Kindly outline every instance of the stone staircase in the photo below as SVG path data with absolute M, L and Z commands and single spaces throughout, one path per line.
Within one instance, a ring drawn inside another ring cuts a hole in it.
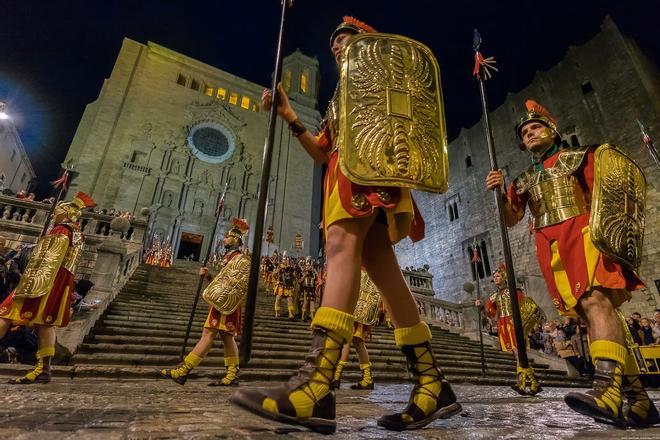
M 173 267 L 165 269 L 143 265 L 137 268 L 133 276 L 97 323 L 73 357 L 70 366 L 62 370 L 62 375 L 81 376 L 141 378 L 156 377 L 155 368 L 177 365 L 197 283 L 196 264 L 177 262 Z M 252 359 L 248 367 L 241 370 L 241 380 L 285 380 L 300 366 L 311 340 L 309 323 L 273 317 L 273 297 L 261 289 L 258 294 L 254 333 Z M 488 347 L 484 348 L 488 372 L 485 378 L 481 376 L 479 343 L 438 328 L 433 328 L 433 348 L 449 381 L 501 385 L 514 383 L 515 363 L 513 356 Z M 392 331 L 384 327 L 375 327 L 373 331 L 373 339 L 367 343 L 376 381 L 400 381 L 407 378 L 404 358 L 394 344 Z M 564 371 L 550 369 L 547 365 L 534 364 L 543 386 L 587 386 L 587 381 L 567 377 Z M 220 341 L 192 376 L 203 377 L 216 376 L 224 368 Z M 208 308 L 205 302 L 200 298 L 188 344 L 189 351 L 199 338 Z M 350 366 L 345 370 L 344 379 L 351 382 L 360 378 L 356 357 L 352 352 Z

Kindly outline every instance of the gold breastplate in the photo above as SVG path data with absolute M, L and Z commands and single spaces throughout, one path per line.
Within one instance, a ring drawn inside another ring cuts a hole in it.
M 81 232 L 77 231 L 73 231 L 71 243 L 63 260 L 62 267 L 74 274 L 75 274 L 79 262 L 83 252 L 84 244 L 84 239 Z
M 520 194 L 529 193 L 528 203 L 534 220 L 534 225 L 536 229 L 556 224 L 589 211 L 589 195 L 585 195 L 580 183 L 573 174 L 577 171 L 586 156 L 587 148 L 578 148 L 562 151 L 556 163 L 553 167 L 539 171 L 531 169 L 525 172 L 515 180 L 516 192 Z
M 508 288 L 499 292 L 495 292 L 491 297 L 491 300 L 495 303 L 498 311 L 499 317 L 507 317 L 512 316 L 512 310 L 511 301 Z

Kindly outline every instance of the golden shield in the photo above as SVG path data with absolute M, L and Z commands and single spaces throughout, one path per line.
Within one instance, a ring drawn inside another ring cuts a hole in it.
M 641 262 L 645 217 L 646 180 L 641 168 L 623 152 L 613 145 L 603 144 L 595 151 L 594 185 L 591 204 L 590 223 L 590 232 L 593 243 L 599 251 L 631 270 L 636 271 Z
M 244 255 L 238 255 L 230 260 L 212 281 L 203 292 L 202 296 L 205 301 L 224 315 L 228 315 L 232 313 L 240 306 L 244 299 L 247 292 L 250 267 L 250 258 Z
M 527 296 L 523 296 L 521 301 L 519 305 L 520 309 L 521 320 L 523 325 L 523 331 L 524 335 L 528 335 L 533 328 L 538 324 L 542 322 L 543 318 L 541 310 L 538 306 L 533 299 Z
M 377 287 L 364 270 L 361 274 L 360 291 L 359 298 L 354 313 L 355 321 L 362 324 L 372 326 L 377 324 L 380 312 L 379 308 L 380 302 L 380 293 Z
M 445 117 L 438 64 L 430 49 L 417 41 L 397 35 L 373 33 L 355 35 L 344 49 L 339 88 L 340 100 L 338 144 L 339 148 L 339 161 L 342 172 L 355 184 L 404 187 L 439 193 L 446 192 L 448 181 L 448 162 Z
M 49 293 L 53 287 L 58 272 L 67 252 L 69 245 L 69 238 L 65 235 L 58 234 L 56 235 L 48 235 L 41 238 L 36 246 L 18 285 L 17 286 L 14 294 L 16 298 L 35 298 L 40 297 Z

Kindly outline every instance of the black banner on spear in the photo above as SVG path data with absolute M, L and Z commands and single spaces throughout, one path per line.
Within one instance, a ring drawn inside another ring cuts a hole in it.
M 504 201 L 504 195 L 498 187 L 493 191 L 498 213 L 499 225 L 506 268 L 512 311 L 518 354 L 518 361 L 521 368 L 525 369 L 530 368 L 526 350 L 526 339 L 524 334 L 518 298 L 515 274 L 509 238 L 505 220 Z M 485 88 L 485 81 L 491 78 L 493 72 L 498 70 L 495 66 L 495 61 L 493 57 L 484 58 L 479 50 L 482 42 L 479 32 L 475 28 L 473 40 L 473 47 L 475 54 L 475 64 L 473 73 L 478 82 L 483 115 L 484 129 L 489 156 L 491 170 L 495 171 L 499 169 L 497 163 L 493 137 L 489 118 L 487 98 Z
M 263 233 L 267 203 L 270 174 L 277 116 L 278 97 L 277 86 L 281 77 L 282 47 L 284 32 L 284 27 L 287 9 L 292 6 L 294 0 L 281 0 L 281 9 L 278 39 L 276 49 L 275 67 L 272 77 L 271 92 L 274 99 L 270 109 L 268 121 L 268 132 L 264 147 L 257 209 L 251 253 L 251 262 L 248 289 L 245 306 L 245 317 L 239 352 L 240 367 L 246 367 L 251 357 L 254 317 L 256 306 L 256 299 L 259 277 Z

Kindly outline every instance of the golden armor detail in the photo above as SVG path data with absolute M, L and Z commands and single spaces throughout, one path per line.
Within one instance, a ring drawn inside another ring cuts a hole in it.
M 17 286 L 14 294 L 16 298 L 35 298 L 40 297 L 49 293 L 54 285 L 55 279 L 69 247 L 69 238 L 65 235 L 58 234 L 56 235 L 47 235 L 41 238 L 36 246 L 18 285 Z
M 361 274 L 360 293 L 354 314 L 356 322 L 372 326 L 377 324 L 380 310 L 380 293 L 377 287 L 369 277 L 367 273 L 363 271 Z
M 78 264 L 82 255 L 84 244 L 83 234 L 79 231 L 74 230 L 71 245 L 68 249 L 61 266 L 70 272 L 75 274 Z
M 202 295 L 205 301 L 224 315 L 228 315 L 234 312 L 242 303 L 246 294 L 248 285 L 250 266 L 250 258 L 241 254 L 231 259 L 221 270 L 204 291 Z
M 529 205 L 534 221 L 534 227 L 538 229 L 556 224 L 589 211 L 589 196 L 585 195 L 577 179 L 573 174 L 577 171 L 586 156 L 587 148 L 582 147 L 562 151 L 554 167 L 538 171 L 531 169 L 527 170 L 516 179 L 515 184 L 517 194 L 529 193 Z
M 331 125 L 338 110 L 338 128 L 339 164 L 344 175 L 354 183 L 370 186 L 391 186 L 412 188 L 437 193 L 446 192 L 448 179 L 448 163 L 445 118 L 439 68 L 436 59 L 428 48 L 417 41 L 397 35 L 377 33 L 367 33 L 354 36 L 344 49 L 338 93 L 339 105 L 333 107 L 329 114 Z
M 646 180 L 640 167 L 623 152 L 613 145 L 603 144 L 595 151 L 595 175 L 590 217 L 590 229 L 592 240 L 598 250 L 634 272 L 638 269 L 641 262 L 643 238 L 644 237 Z

